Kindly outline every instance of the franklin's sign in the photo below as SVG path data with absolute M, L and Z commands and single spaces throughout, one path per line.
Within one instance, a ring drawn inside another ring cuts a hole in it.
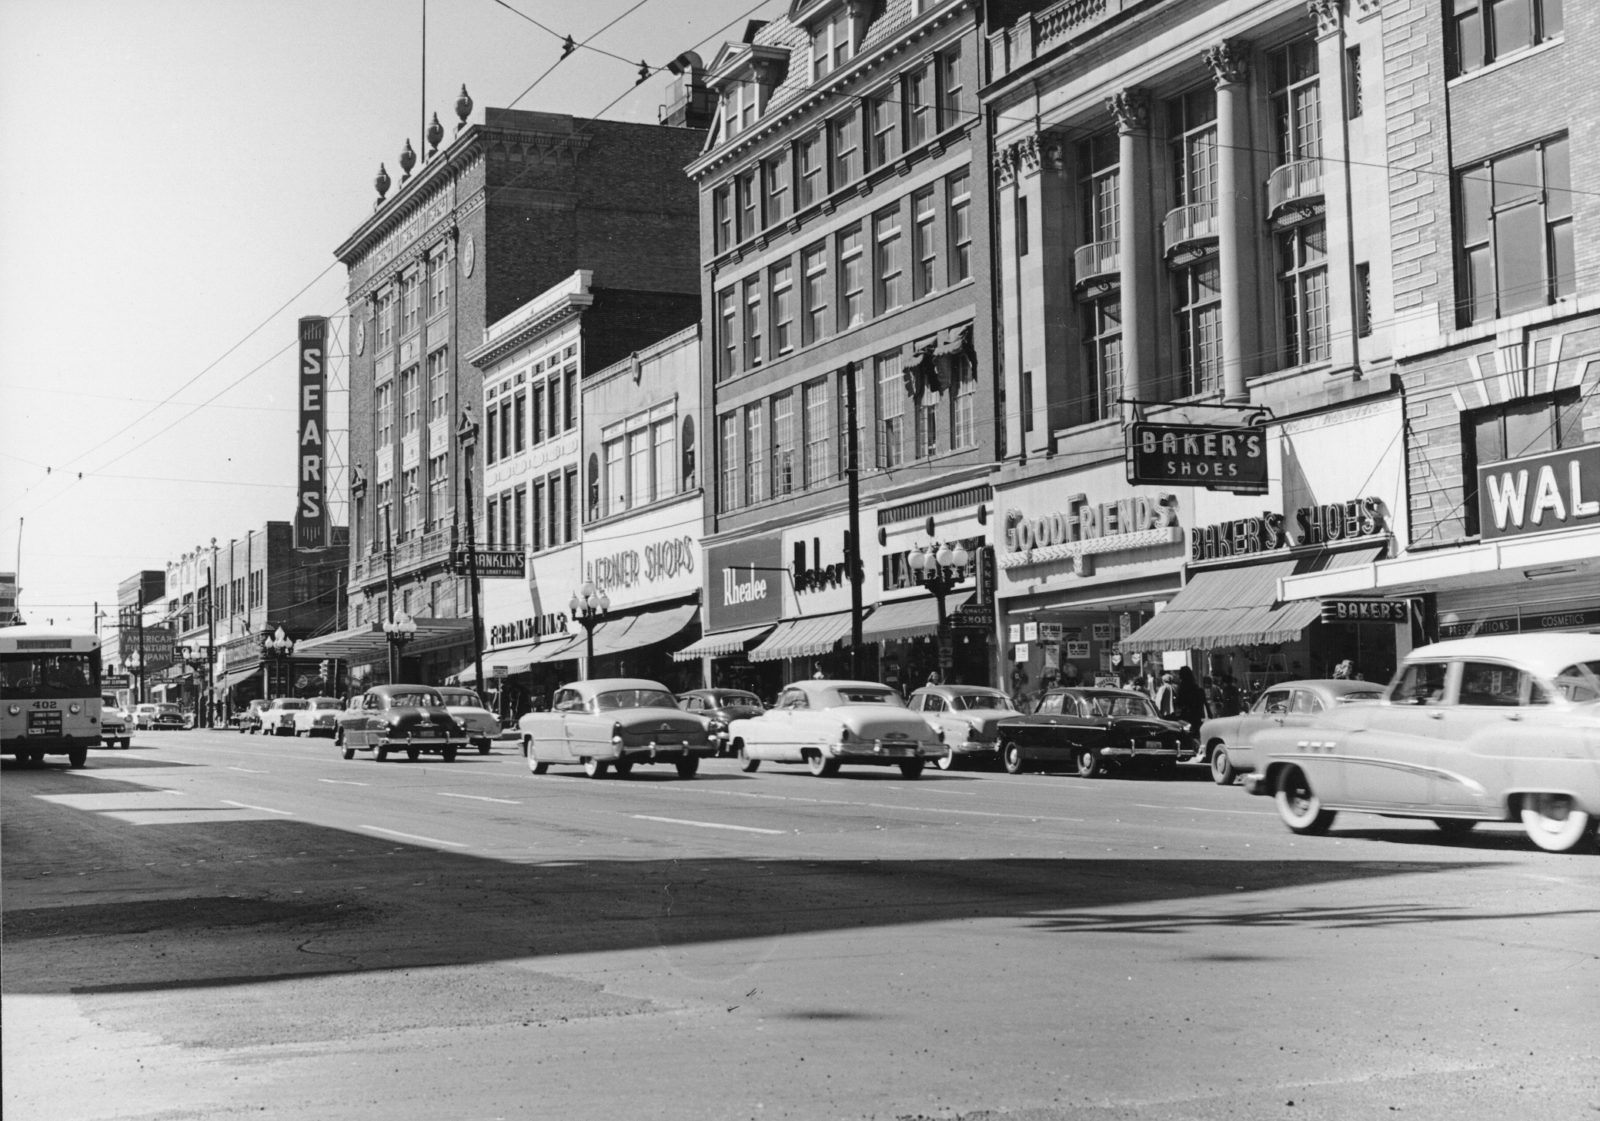
M 1266 494 L 1268 483 L 1267 444 L 1265 431 L 1258 428 L 1149 423 L 1140 421 L 1129 425 L 1125 449 L 1128 481 L 1136 485 L 1190 486 L 1243 493 Z

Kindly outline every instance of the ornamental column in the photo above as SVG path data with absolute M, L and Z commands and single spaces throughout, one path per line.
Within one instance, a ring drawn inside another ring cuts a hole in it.
M 1226 401 L 1248 401 L 1248 381 L 1259 368 L 1260 336 L 1258 329 L 1257 211 L 1253 181 L 1248 95 L 1248 43 L 1229 39 L 1205 51 L 1202 57 L 1213 73 L 1216 87 L 1218 132 L 1218 193 L 1219 277 L 1222 297 L 1221 310 L 1223 393 Z
M 1105 103 L 1117 122 L 1119 141 L 1120 278 L 1123 332 L 1122 345 L 1124 394 L 1144 400 L 1159 400 L 1165 396 L 1158 367 L 1156 253 L 1154 243 L 1157 219 L 1151 208 L 1152 192 L 1150 178 L 1150 122 L 1151 96 L 1147 90 L 1131 87 L 1110 95 Z

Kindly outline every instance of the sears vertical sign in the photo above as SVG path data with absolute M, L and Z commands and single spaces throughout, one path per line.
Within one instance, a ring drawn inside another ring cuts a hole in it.
M 303 549 L 324 548 L 328 542 L 325 483 L 326 445 L 326 347 L 328 320 L 324 317 L 302 317 L 299 321 L 298 374 L 299 417 L 297 458 L 298 468 L 297 502 L 294 522 L 296 547 Z

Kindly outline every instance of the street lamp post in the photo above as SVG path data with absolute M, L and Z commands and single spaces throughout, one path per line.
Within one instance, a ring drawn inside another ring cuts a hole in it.
M 963 545 L 958 541 L 953 547 L 949 544 L 931 545 L 925 550 L 919 546 L 912 549 L 907 559 L 912 578 L 929 590 L 936 599 L 938 655 L 941 676 L 947 683 L 953 658 L 952 640 L 945 605 L 946 596 L 967 577 L 967 570 L 971 557 Z
M 586 642 L 586 658 L 584 666 L 584 679 L 589 679 L 593 660 L 593 629 L 610 607 L 609 597 L 591 582 L 586 581 L 569 601 L 570 616 L 584 627 Z
M 384 624 L 384 631 L 389 643 L 389 675 L 390 683 L 398 682 L 400 654 L 403 647 L 415 637 L 418 626 L 408 613 L 403 612 Z
M 125 660 L 126 667 L 133 672 L 137 679 L 137 686 L 135 692 L 135 704 L 143 703 L 144 689 L 144 671 L 143 661 L 139 648 L 135 649 L 129 652 Z
M 270 700 L 273 696 L 271 667 L 275 664 L 282 666 L 286 665 L 295 648 L 295 642 L 287 636 L 281 624 L 273 631 L 263 631 L 261 637 L 261 647 L 265 672 L 265 697 Z M 282 696 L 288 694 L 286 675 L 280 672 L 280 676 L 284 677 L 284 690 L 276 695 Z

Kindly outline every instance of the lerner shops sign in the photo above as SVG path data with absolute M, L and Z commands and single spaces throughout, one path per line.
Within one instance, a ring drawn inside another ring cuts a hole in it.
M 1591 444 L 1484 466 L 1478 469 L 1478 498 L 1482 540 L 1600 525 L 1600 444 Z
M 708 547 L 705 552 L 706 585 L 704 589 L 705 631 L 714 632 L 778 621 L 782 617 L 784 593 L 788 570 L 782 566 L 782 539 L 778 534 L 765 536 Z
M 1289 516 L 1268 510 L 1253 516 L 1190 529 L 1190 561 L 1199 562 L 1271 552 L 1296 546 L 1312 546 L 1383 535 L 1388 529 L 1385 505 L 1380 498 L 1367 497 L 1343 502 L 1299 507 Z
M 1086 494 L 1069 495 L 1059 509 L 1035 516 L 1015 508 L 1006 513 L 1004 548 L 998 562 L 1004 570 L 1070 558 L 1076 575 L 1093 575 L 1093 554 L 1157 546 L 1181 540 L 1176 494 L 1158 493 L 1150 497 L 1129 497 L 1107 502 L 1092 502 Z

